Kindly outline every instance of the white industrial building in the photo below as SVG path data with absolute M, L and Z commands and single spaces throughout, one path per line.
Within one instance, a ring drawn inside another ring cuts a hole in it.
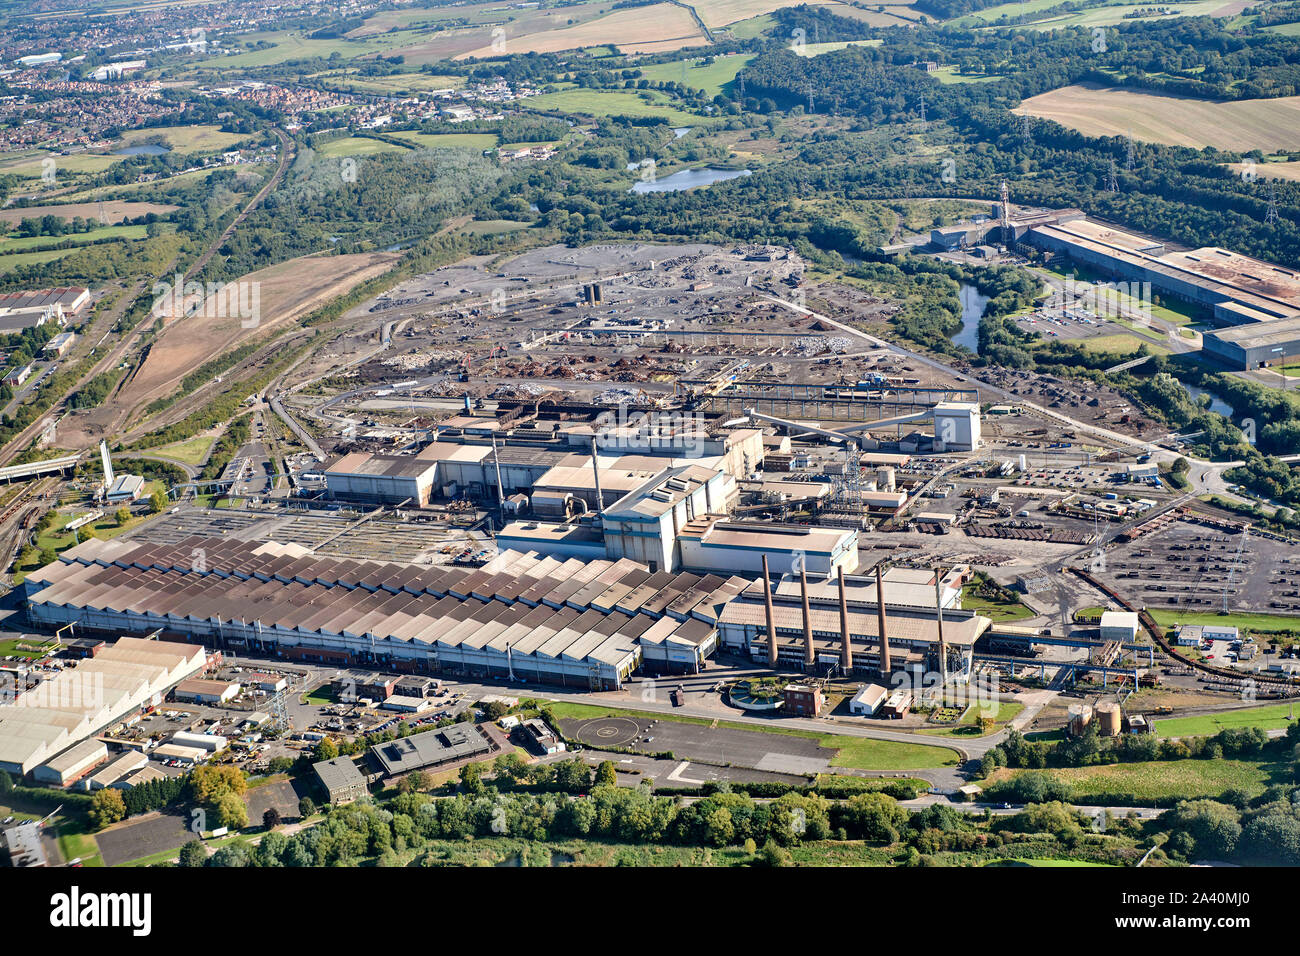
M 979 449 L 981 442 L 981 423 L 979 406 L 973 403 L 953 402 L 942 402 L 935 405 L 933 411 L 935 435 L 935 441 L 942 444 L 942 449 L 936 444 L 936 450 L 959 451 L 973 451 Z
M 862 686 L 850 701 L 849 710 L 851 714 L 870 717 L 875 715 L 890 693 L 888 688 L 879 684 L 867 684 Z
M 40 783 L 61 786 L 68 786 L 83 777 L 95 767 L 107 760 L 108 754 L 106 745 L 101 741 L 93 738 L 84 741 L 70 748 L 36 769 L 32 772 L 33 779 Z
M 196 747 L 211 753 L 217 753 L 226 748 L 228 743 L 224 736 L 211 734 L 178 731 L 172 735 L 171 742 L 176 745 L 186 747 Z
M 649 566 L 652 571 L 662 569 L 672 570 L 684 565 L 677 537 L 687 523 L 705 515 L 724 513 L 729 498 L 734 496 L 734 479 L 724 472 L 692 465 L 666 470 L 635 488 L 604 511 L 601 516 L 607 556 L 612 559 L 627 558 Z
M 0 708 L 0 769 L 24 776 L 66 750 L 137 712 L 140 708 L 159 705 L 173 686 L 206 667 L 207 656 L 203 646 L 125 637 L 92 658 L 80 661 L 75 668 L 68 668 Z
M 144 752 L 136 750 L 128 750 L 116 756 L 104 766 L 83 780 L 84 788 L 91 792 L 109 787 L 126 788 L 120 785 L 127 778 L 148 765 L 148 757 Z
M 1100 620 L 1100 638 L 1104 641 L 1119 641 L 1127 643 L 1135 642 L 1139 628 L 1139 617 L 1136 612 L 1118 611 L 1104 611 Z
M 841 568 L 847 573 L 857 571 L 859 563 L 858 530 L 752 521 L 731 521 L 715 516 L 704 516 L 686 524 L 678 534 L 682 566 L 691 570 L 732 571 L 756 575 L 762 573 L 762 561 L 765 556 L 772 573 L 781 573 L 802 567 L 810 577 L 827 577 Z

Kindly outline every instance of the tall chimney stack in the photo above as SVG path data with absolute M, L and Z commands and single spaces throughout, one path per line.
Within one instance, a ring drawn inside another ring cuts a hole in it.
M 762 558 L 766 621 L 768 641 L 768 663 L 774 670 L 777 666 L 778 658 L 777 638 L 773 618 L 773 605 L 767 557 L 765 553 Z
M 603 515 L 603 500 L 600 482 L 599 473 L 598 453 L 596 437 L 593 435 L 591 444 L 595 485 L 596 511 L 598 517 Z
M 801 564 L 800 570 L 801 582 L 802 610 L 803 627 L 805 638 L 805 652 L 804 659 L 805 667 L 811 669 L 815 664 L 815 653 L 813 639 L 813 634 L 810 617 L 810 609 L 807 585 L 806 570 Z
M 882 567 L 878 564 L 875 569 L 876 577 L 878 612 L 878 622 L 880 645 L 879 668 L 882 675 L 888 677 L 892 670 L 892 665 L 887 632 L 885 604 Z
M 851 674 L 853 665 L 847 609 L 844 571 L 842 565 L 838 569 L 839 601 L 842 645 L 841 650 L 841 666 L 846 676 Z
M 944 638 L 942 608 L 942 568 L 935 568 L 935 584 L 938 637 L 941 694 L 948 681 L 946 644 Z

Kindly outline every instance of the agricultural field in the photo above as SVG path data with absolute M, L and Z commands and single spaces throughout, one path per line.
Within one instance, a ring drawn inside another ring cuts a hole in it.
M 1065 87 L 1024 100 L 1013 112 L 1048 119 L 1091 136 L 1123 136 L 1131 133 L 1136 139 L 1168 145 L 1243 151 L 1254 149 L 1275 150 L 1300 147 L 1300 97 L 1296 96 L 1220 103 L 1082 84 Z
M 1300 180 L 1300 161 L 1285 161 L 1283 162 L 1264 162 L 1254 164 L 1254 171 L 1257 178 L 1266 179 L 1293 180 Z M 1239 175 L 1247 168 L 1245 164 L 1228 164 L 1229 168 Z
M 727 26 L 734 23 L 770 13 L 776 10 L 806 3 L 811 6 L 828 6 L 834 14 L 848 16 L 844 11 L 852 8 L 835 0 L 765 0 L 710 0 L 710 2 L 695 4 L 696 9 L 707 26 L 711 29 Z
M 19 152 L 0 154 L 0 173 L 12 174 L 29 179 L 41 179 L 49 168 L 53 170 L 56 184 L 63 178 L 83 174 L 99 174 L 120 161 L 125 157 L 102 153 L 81 152 L 69 155 L 63 155 L 41 150 L 24 150 Z M 46 160 L 51 160 L 54 166 L 47 166 Z
M 75 218 L 106 220 L 109 224 L 119 223 L 125 219 L 135 219 L 152 213 L 162 217 L 176 211 L 177 206 L 155 203 L 123 201 L 105 201 L 90 203 L 73 203 L 0 209 L 0 222 L 16 224 L 27 218 L 38 218 L 47 215 L 55 215 L 68 220 Z
M 586 47 L 614 45 L 623 53 L 643 53 L 662 52 L 686 47 L 707 45 L 708 41 L 687 9 L 671 4 L 663 3 L 616 11 L 604 16 L 570 26 L 547 29 L 538 32 L 517 34 L 513 27 L 506 27 L 503 41 L 494 46 L 492 41 L 460 54 L 455 59 L 483 58 L 508 54 L 555 52 Z

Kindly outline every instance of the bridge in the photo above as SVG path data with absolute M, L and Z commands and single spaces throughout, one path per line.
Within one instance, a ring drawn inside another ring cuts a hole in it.
M 1106 374 L 1121 372 L 1141 365 L 1151 360 L 1155 355 L 1147 355 L 1140 358 L 1116 365 L 1105 370 Z
M 66 475 L 71 473 L 76 467 L 81 458 L 81 454 L 23 464 L 7 466 L 0 469 L 0 481 L 7 483 L 14 481 L 43 475 L 56 474 Z

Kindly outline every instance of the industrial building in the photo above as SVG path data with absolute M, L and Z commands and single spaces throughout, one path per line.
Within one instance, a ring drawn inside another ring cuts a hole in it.
M 991 626 L 989 619 L 959 607 L 963 572 L 957 569 L 945 575 L 936 590 L 933 572 L 899 568 L 873 577 L 838 575 L 835 581 L 809 582 L 806 574 L 783 574 L 774 587 L 766 580 L 755 581 L 724 607 L 718 626 L 721 646 L 749 655 L 757 662 L 807 668 L 836 667 L 847 673 L 882 673 L 946 670 L 953 677 L 969 670 L 975 641 Z M 936 604 L 942 605 L 942 627 Z
M 313 763 L 313 768 L 332 805 L 340 805 L 350 803 L 365 796 L 368 792 L 365 778 L 351 756 L 340 756 L 332 759 Z
M 81 742 L 33 771 L 33 779 L 40 783 L 66 787 L 74 783 L 108 759 L 107 746 L 101 741 L 93 738 Z
M 720 608 L 747 583 L 744 579 L 682 572 L 654 572 L 630 559 L 585 561 L 506 551 L 480 569 L 419 566 L 318 557 L 299 547 L 222 538 L 188 538 L 168 547 L 98 539 L 81 544 L 25 579 L 29 617 L 41 624 L 139 633 L 159 630 L 217 646 L 345 666 L 361 661 L 399 671 L 501 677 L 550 684 L 616 689 L 644 662 L 649 669 L 695 672 L 714 648 Z M 190 552 L 204 547 L 207 560 L 202 570 L 195 569 Z
M 1100 636 L 1103 641 L 1120 641 L 1126 643 L 1135 642 L 1139 628 L 1139 621 L 1137 612 L 1113 611 L 1106 611 L 1101 615 L 1100 624 Z
M 491 753 L 495 746 L 476 725 L 466 723 L 459 723 L 443 729 L 414 734 L 376 745 L 368 752 L 385 776 L 393 776 Z
M 124 783 L 126 779 L 148 765 L 148 757 L 143 751 L 129 750 L 119 754 L 101 768 L 83 780 L 86 791 L 95 791 L 109 787 L 128 789 L 128 785 Z
M 1203 332 L 1203 350 L 1236 371 L 1290 364 L 1300 353 L 1300 313 L 1292 317 Z
M 857 570 L 859 559 L 859 532 L 855 529 L 793 525 L 753 521 L 731 521 L 711 515 L 687 523 L 678 534 L 683 567 L 691 570 L 716 572 L 725 569 L 756 575 L 762 572 L 762 561 L 766 557 L 770 567 L 784 570 L 799 567 L 804 567 L 810 576 L 827 578 L 841 568 L 849 574 Z
M 173 690 L 172 698 L 179 702 L 199 703 L 214 705 L 223 703 L 239 695 L 240 684 L 226 681 L 196 678 L 183 681 Z
M 13 702 L 0 707 L 0 769 L 22 776 L 144 707 L 157 706 L 177 683 L 203 670 L 207 665 L 207 653 L 201 646 L 128 637 L 123 637 L 94 657 L 81 662 L 18 696 Z
M 979 406 L 973 403 L 953 402 L 942 402 L 935 405 L 933 410 L 936 450 L 957 451 L 973 451 L 979 449 L 981 442 L 981 423 Z

